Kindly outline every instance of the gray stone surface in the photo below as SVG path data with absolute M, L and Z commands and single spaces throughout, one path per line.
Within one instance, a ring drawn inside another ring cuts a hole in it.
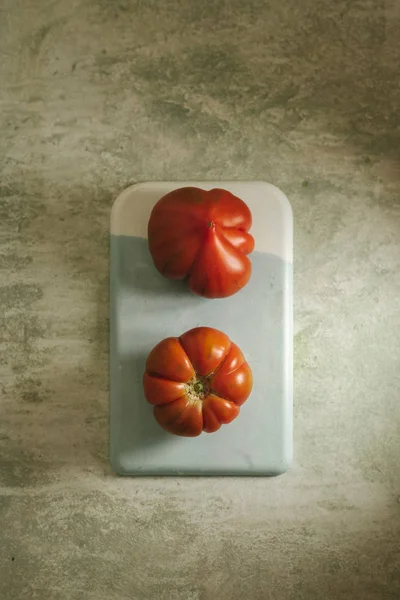
M 315 600 L 326 599 L 394 600 L 400 597 L 400 354 L 399 343 L 400 313 L 400 135 L 399 124 L 400 6 L 397 0 L 287 0 L 118 0 L 0 0 L 1 191 L 0 216 L 0 320 L 0 599 L 145 600 Z M 163 179 L 267 179 L 282 188 L 292 202 L 295 219 L 295 465 L 291 474 L 272 480 L 191 479 L 126 479 L 113 477 L 108 466 L 108 217 L 113 198 L 130 182 Z

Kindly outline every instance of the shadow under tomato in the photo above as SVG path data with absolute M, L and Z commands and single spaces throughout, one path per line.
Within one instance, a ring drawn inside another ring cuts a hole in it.
M 136 293 L 145 292 L 146 295 L 171 295 L 173 296 L 192 295 L 185 280 L 171 280 L 163 276 L 156 268 L 148 248 L 147 240 L 127 237 L 111 237 L 111 262 L 115 265 L 111 275 L 115 277 L 115 283 L 119 289 L 120 285 L 125 289 L 132 288 Z
M 193 295 L 188 288 L 186 280 L 172 280 L 168 279 L 158 272 L 152 263 L 150 264 L 141 266 L 136 268 L 131 278 L 125 280 L 129 287 L 134 288 L 135 292 L 144 292 L 148 295 L 153 295 L 184 296 L 193 296 Z
M 112 446 L 114 451 L 125 456 L 132 455 L 132 462 L 137 464 L 138 458 L 133 456 L 142 454 L 152 447 L 173 442 L 173 436 L 161 428 L 155 419 L 153 413 L 153 408 L 147 401 L 144 394 L 142 383 L 142 379 L 148 354 L 138 353 L 125 358 L 117 367 L 118 380 L 111 380 L 112 394 L 111 417 L 111 426 Z

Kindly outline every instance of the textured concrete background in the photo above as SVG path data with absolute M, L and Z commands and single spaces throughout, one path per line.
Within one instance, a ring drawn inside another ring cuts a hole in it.
M 400 316 L 400 115 L 400 4 L 395 0 L 245 0 L 0 0 L 1 157 L 0 420 L 0 599 L 187 600 L 396 599 L 400 597 L 400 359 L 399 338 Z M 161 179 L 266 179 L 281 187 L 291 200 L 295 217 L 295 467 L 290 474 L 273 480 L 127 479 L 113 477 L 108 466 L 108 219 L 113 198 L 130 182 Z

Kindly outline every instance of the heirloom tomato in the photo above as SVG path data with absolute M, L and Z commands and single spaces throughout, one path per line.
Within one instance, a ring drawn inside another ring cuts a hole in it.
M 193 437 L 200 435 L 203 431 L 210 433 L 217 431 L 222 425 L 229 423 L 237 417 L 241 406 L 249 396 L 252 388 L 252 372 L 238 346 L 231 342 L 228 336 L 220 331 L 209 327 L 199 327 L 186 332 L 179 337 L 169 337 L 158 343 L 148 356 L 143 381 L 145 395 L 148 402 L 154 406 L 154 415 L 159 424 L 170 433 L 182 436 Z
M 190 291 L 207 298 L 223 298 L 233 295 L 247 284 L 251 275 L 251 262 L 247 255 L 254 250 L 254 238 L 248 233 L 252 223 L 251 211 L 244 201 L 224 189 L 213 189 L 209 191 L 194 187 L 187 187 L 174 190 L 161 198 L 153 208 L 148 225 L 148 237 L 149 247 L 155 266 L 162 275 L 172 280 L 187 279 Z

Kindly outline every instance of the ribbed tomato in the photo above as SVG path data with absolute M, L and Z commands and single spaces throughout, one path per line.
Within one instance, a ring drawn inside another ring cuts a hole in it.
M 146 399 L 154 406 L 154 415 L 159 424 L 169 432 L 181 436 L 194 437 L 200 435 L 203 431 L 210 433 L 217 431 L 222 425 L 229 423 L 237 417 L 241 406 L 249 396 L 252 388 L 252 372 L 238 346 L 231 342 L 228 336 L 220 331 L 209 327 L 199 327 L 186 332 L 178 338 L 170 337 L 158 343 L 148 356 L 143 382 Z
M 251 262 L 247 255 L 254 250 L 254 238 L 248 233 L 252 223 L 251 211 L 244 201 L 224 189 L 213 189 L 209 191 L 193 187 L 187 187 L 174 190 L 160 199 L 152 210 L 148 225 L 148 236 L 149 248 L 155 265 L 159 272 L 169 279 L 179 280 L 187 278 L 189 287 L 194 293 L 209 298 L 223 298 L 234 294 L 247 284 L 251 275 Z

